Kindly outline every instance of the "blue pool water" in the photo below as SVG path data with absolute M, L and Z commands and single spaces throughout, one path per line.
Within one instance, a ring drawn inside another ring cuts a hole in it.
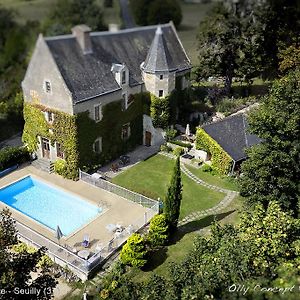
M 101 209 L 78 197 L 74 196 L 59 189 L 54 188 L 49 185 L 30 176 L 29 176 L 0 190 L 0 201 L 13 208 L 19 211 L 55 231 L 58 225 L 65 236 L 73 232 L 97 216 L 101 211 Z

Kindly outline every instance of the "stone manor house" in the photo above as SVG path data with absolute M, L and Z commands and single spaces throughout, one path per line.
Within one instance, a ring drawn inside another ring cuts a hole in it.
M 77 160 L 76 165 L 88 164 L 89 160 L 96 157 L 95 162 L 108 161 L 114 158 L 139 144 L 150 146 L 157 144 L 156 130 L 152 125 L 151 119 L 145 112 L 138 96 L 148 92 L 160 98 L 165 97 L 176 89 L 185 89 L 189 84 L 189 76 L 191 69 L 191 63 L 178 37 L 174 25 L 170 23 L 156 26 L 139 27 L 111 32 L 92 32 L 88 26 L 84 25 L 75 26 L 72 30 L 72 34 L 53 37 L 44 37 L 40 35 L 38 39 L 22 85 L 25 106 L 24 113 L 25 123 L 23 139 L 36 153 L 38 158 L 51 161 L 61 158 L 68 161 L 68 155 L 74 155 L 74 151 L 78 152 L 78 157 L 71 160 Z M 74 120 L 75 132 L 71 132 L 70 125 Z M 34 107 L 34 112 L 29 110 Z

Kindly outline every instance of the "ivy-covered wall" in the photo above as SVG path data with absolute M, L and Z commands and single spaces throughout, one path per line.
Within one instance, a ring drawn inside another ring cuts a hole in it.
M 104 106 L 102 110 L 103 117 L 101 121 L 97 123 L 89 117 L 89 111 L 77 114 L 77 121 L 80 161 L 79 166 L 84 170 L 88 170 L 99 164 L 103 164 L 116 158 L 122 154 L 134 149 L 136 145 L 141 145 L 143 142 L 143 114 L 149 114 L 150 97 L 149 93 L 142 93 L 133 95 L 134 100 L 126 110 L 122 111 L 122 100 L 109 103 Z M 93 143 L 98 137 L 102 137 L 102 151 L 99 155 L 93 151 Z M 126 140 L 122 140 L 122 126 L 130 122 L 130 137 Z
M 78 168 L 85 170 L 89 170 L 95 167 L 108 162 L 116 158 L 120 155 L 134 149 L 135 146 L 143 143 L 143 114 L 149 114 L 150 98 L 149 93 L 133 94 L 134 100 L 130 105 L 127 110 L 122 111 L 122 100 L 109 103 L 104 106 L 102 113 L 103 117 L 101 121 L 97 123 L 89 117 L 88 111 L 73 116 L 43 106 L 39 104 L 31 104 L 25 103 L 24 108 L 24 115 L 25 123 L 22 140 L 31 152 L 38 150 L 38 135 L 49 139 L 54 146 L 55 141 L 59 143 L 65 155 L 65 164 L 61 164 L 61 159 L 59 165 L 60 174 L 69 179 L 76 179 L 78 176 Z M 98 137 L 102 137 L 102 151 L 99 155 L 93 151 L 93 144 Z M 124 141 L 122 138 L 122 126 L 130 122 L 130 137 Z M 43 112 L 48 110 L 54 114 L 54 120 L 52 124 L 48 123 L 45 118 Z
M 78 176 L 78 165 L 79 161 L 78 144 L 76 121 L 76 117 L 68 114 L 45 107 L 39 104 L 34 104 L 24 103 L 24 118 L 25 122 L 22 139 L 27 146 L 28 150 L 32 152 L 36 151 L 38 148 L 38 136 L 45 137 L 51 141 L 52 145 L 56 142 L 60 143 L 63 153 L 64 151 L 66 164 L 64 169 L 61 174 L 65 177 L 71 179 L 76 179 Z M 43 113 L 43 112 L 47 111 L 54 113 L 54 120 L 51 124 L 47 122 Z
M 196 134 L 196 149 L 203 150 L 207 152 L 211 155 L 212 167 L 216 171 L 221 174 L 228 174 L 229 171 L 233 162 L 232 158 L 226 153 L 220 145 L 205 132 L 202 128 L 198 128 Z

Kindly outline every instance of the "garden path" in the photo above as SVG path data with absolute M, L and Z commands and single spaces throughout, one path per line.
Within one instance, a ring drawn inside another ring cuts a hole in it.
M 230 190 L 221 188 L 207 183 L 204 181 L 200 179 L 187 169 L 185 165 L 181 162 L 181 171 L 187 176 L 198 184 L 202 185 L 210 189 L 224 193 L 225 193 L 225 197 L 216 205 L 213 207 L 206 210 L 198 211 L 192 213 L 187 216 L 181 220 L 180 220 L 178 225 L 180 225 L 181 226 L 198 219 L 202 218 L 206 216 L 218 214 L 219 213 L 230 204 L 239 193 L 235 191 Z M 170 158 L 175 158 L 175 156 L 169 153 L 161 152 L 158 153 L 160 154 Z

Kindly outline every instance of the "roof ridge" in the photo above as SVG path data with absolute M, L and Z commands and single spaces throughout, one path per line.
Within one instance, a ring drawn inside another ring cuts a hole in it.
M 168 27 L 172 25 L 169 23 L 165 23 L 167 24 L 152 25 L 135 27 L 131 28 L 121 29 L 117 31 L 94 31 L 90 32 L 90 36 L 97 36 L 116 35 L 131 32 L 142 31 L 152 29 L 159 27 Z M 57 40 L 74 38 L 76 37 L 72 34 L 64 34 L 62 35 L 61 35 L 45 37 L 44 38 L 46 41 Z
M 245 141 L 246 147 L 249 147 L 249 142 L 248 141 L 247 134 L 246 130 L 247 130 L 245 122 L 245 116 L 246 115 L 242 114 L 242 118 L 244 131 Z

